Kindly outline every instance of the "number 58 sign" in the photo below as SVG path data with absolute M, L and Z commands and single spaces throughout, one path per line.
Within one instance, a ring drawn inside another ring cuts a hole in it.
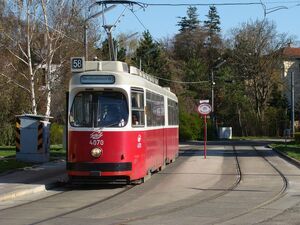
M 74 57 L 72 58 L 71 59 L 71 68 L 72 72 L 80 72 L 84 71 L 85 67 L 85 61 L 83 57 Z

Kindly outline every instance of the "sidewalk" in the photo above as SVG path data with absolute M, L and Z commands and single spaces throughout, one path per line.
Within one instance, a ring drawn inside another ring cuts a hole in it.
M 60 160 L 51 162 L 32 167 L 27 167 L 20 170 L 14 171 L 10 173 L 4 174 L 0 174 L 0 201 L 14 200 L 17 196 L 18 197 L 39 192 L 55 187 L 59 181 L 65 181 L 67 178 L 66 169 L 66 165 L 64 160 Z

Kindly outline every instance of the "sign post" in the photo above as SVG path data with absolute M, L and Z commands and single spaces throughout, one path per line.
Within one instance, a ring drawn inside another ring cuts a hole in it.
M 204 159 L 206 159 L 207 151 L 207 115 L 209 115 L 212 109 L 210 105 L 208 100 L 202 100 L 201 99 L 200 104 L 197 109 L 200 115 L 204 117 Z

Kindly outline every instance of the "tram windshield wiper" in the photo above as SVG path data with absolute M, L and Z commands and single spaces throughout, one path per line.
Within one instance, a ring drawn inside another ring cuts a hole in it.
M 99 124 L 99 126 L 97 127 L 102 128 L 113 127 L 117 125 L 119 125 L 119 123 L 118 122 L 115 122 L 106 124 L 105 123 L 103 124 Z
M 106 125 L 105 127 L 112 127 L 116 125 L 119 125 L 119 122 L 114 122 L 114 123 Z

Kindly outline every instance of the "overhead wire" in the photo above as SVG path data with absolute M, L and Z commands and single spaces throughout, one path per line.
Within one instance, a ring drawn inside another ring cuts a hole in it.
M 121 19 L 121 17 L 125 16 L 125 13 L 128 8 L 128 6 L 123 6 L 125 7 L 121 14 L 120 15 L 117 19 L 113 26 L 116 27 L 117 23 L 120 23 Z
M 142 1 L 138 2 L 137 3 L 144 6 L 209 6 L 213 5 L 218 6 L 242 6 L 257 5 L 261 5 L 261 1 L 251 2 L 233 2 L 215 3 L 214 2 L 208 3 L 151 3 L 141 2 Z M 299 0 L 297 1 L 266 1 L 265 4 L 287 4 L 300 3 L 300 1 Z
M 132 8 L 131 10 L 130 10 L 135 17 L 141 25 L 145 30 L 148 30 L 146 27 L 139 18 L 133 10 Z
M 258 2 L 249 2 L 243 3 L 239 2 L 233 3 L 229 2 L 225 3 L 189 3 L 191 4 L 185 3 L 151 3 L 137 2 L 144 9 L 149 6 L 209 6 L 213 5 L 218 6 L 241 6 L 258 5 L 262 6 L 264 15 L 264 19 L 266 19 L 267 14 L 269 14 L 282 9 L 288 9 L 288 7 L 284 6 L 279 6 L 275 7 L 267 8 L 266 4 L 271 4 L 288 3 L 286 2 L 278 2 L 280 1 L 274 2 L 265 2 L 265 3 L 261 0 Z M 162 80 L 175 83 L 186 84 L 198 84 L 209 83 L 209 81 L 194 81 L 188 82 L 168 79 L 156 76 L 153 76 L 156 78 L 160 80 Z M 130 10 L 135 17 L 144 29 L 147 30 L 146 26 L 143 23 L 133 10 L 133 5 Z M 289 1 L 289 3 L 296 3 L 300 2 L 300 1 Z
M 261 3 L 259 2 L 235 2 L 217 3 L 153 3 L 137 2 L 140 4 L 146 6 L 144 7 L 151 6 L 209 6 L 213 5 L 218 6 L 238 6 L 261 5 Z
M 186 81 L 173 80 L 160 77 L 152 75 L 150 75 L 157 79 L 167 81 L 174 83 L 185 84 L 199 84 L 210 83 L 210 81 L 198 81 L 184 82 Z

